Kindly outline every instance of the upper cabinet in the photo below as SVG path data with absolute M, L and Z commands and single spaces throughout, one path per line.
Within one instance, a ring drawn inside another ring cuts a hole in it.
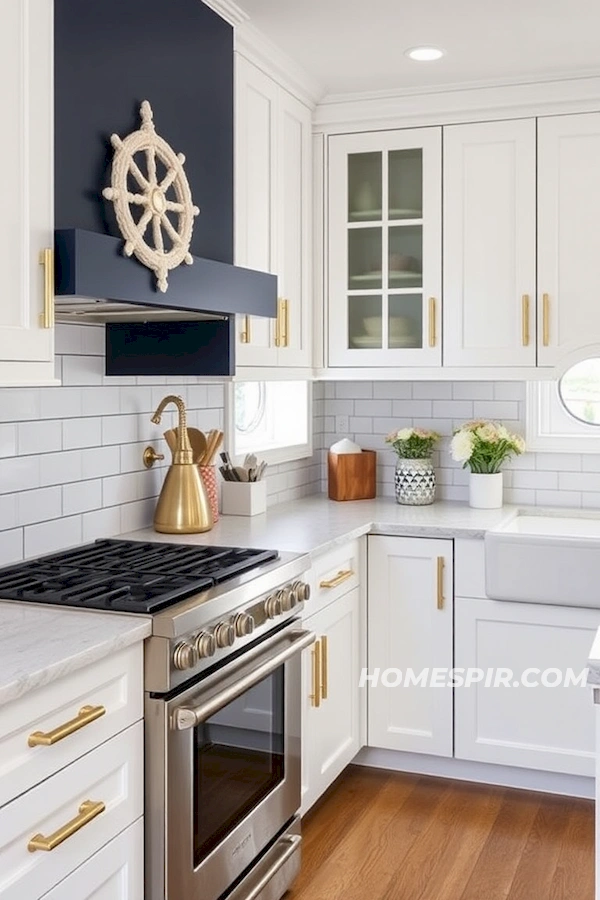
M 312 365 L 311 213 L 312 179 L 311 110 L 240 54 L 236 54 L 235 105 L 235 264 L 268 271 L 278 276 L 278 315 L 276 320 L 248 316 L 237 318 L 237 366 L 305 368 Z
M 3 206 L 5 213 L 0 230 L 0 264 L 3 274 L 2 301 L 0 305 L 0 385 L 54 382 L 53 275 L 52 269 L 53 227 L 53 4 L 50 0 L 6 0 L 2 7 L 3 50 L 0 60 L 0 106 L 2 110 L 4 139 L 0 147 L 0 168 L 5 174 L 3 189 Z M 48 250 L 44 266 L 39 263 L 44 250 Z
M 536 183 L 535 118 L 450 126 L 444 129 L 444 364 L 450 366 L 536 366 L 536 328 L 535 301 Z
M 600 206 L 600 113 L 539 118 L 538 124 L 538 363 L 544 366 L 554 366 L 565 356 L 590 344 L 600 344 L 600 305 L 597 300 L 596 287 L 600 281 L 600 263 L 598 217 Z
M 328 345 L 329 367 L 418 366 L 439 366 L 441 362 L 440 318 L 441 278 L 441 128 L 426 128 L 376 133 L 332 136 L 329 141 L 329 236 Z

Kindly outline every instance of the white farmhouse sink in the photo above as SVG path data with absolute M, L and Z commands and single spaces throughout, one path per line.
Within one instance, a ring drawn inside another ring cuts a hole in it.
M 600 518 L 574 515 L 539 515 L 530 512 L 518 514 L 485 534 L 486 593 L 492 599 L 583 607 L 600 608 Z

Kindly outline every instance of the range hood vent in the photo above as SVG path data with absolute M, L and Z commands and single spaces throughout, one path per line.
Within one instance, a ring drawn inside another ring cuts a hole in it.
M 123 239 L 79 229 L 62 229 L 55 232 L 55 308 L 57 321 L 75 323 L 118 323 L 222 320 L 236 314 L 262 316 L 275 318 L 277 314 L 277 277 L 270 274 L 196 257 L 192 266 L 183 265 L 169 272 L 169 289 L 164 295 L 155 287 L 155 275 L 136 260 L 122 255 Z

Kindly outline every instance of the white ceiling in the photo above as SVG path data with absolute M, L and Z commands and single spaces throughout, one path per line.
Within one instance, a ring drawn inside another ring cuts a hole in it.
M 414 0 L 410 3 L 405 0 L 238 0 L 239 4 L 250 16 L 253 24 L 320 82 L 327 94 L 334 93 L 423 87 L 477 81 L 531 79 L 552 75 L 572 75 L 584 71 L 600 72 L 600 0 Z M 441 61 L 428 63 L 413 62 L 403 55 L 405 49 L 425 43 L 444 48 L 448 53 Z

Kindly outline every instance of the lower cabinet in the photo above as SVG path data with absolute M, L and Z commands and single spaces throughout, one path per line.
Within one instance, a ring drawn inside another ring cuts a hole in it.
M 140 819 L 116 837 L 55 887 L 43 896 L 43 900 L 143 900 L 144 892 L 143 874 L 144 842 L 144 831 L 143 818 Z
M 455 756 L 460 759 L 586 776 L 595 775 L 595 729 L 591 693 L 583 677 L 578 684 L 564 685 L 563 677 L 570 669 L 577 678 L 583 672 L 596 631 L 600 624 L 600 611 L 531 604 L 500 602 L 485 599 L 457 598 L 455 604 L 455 664 L 457 668 L 502 669 L 510 676 L 510 686 L 488 686 L 485 680 L 468 687 L 455 687 Z M 524 680 L 537 686 L 514 685 Z M 542 672 L 548 685 L 542 683 Z
M 453 646 L 453 540 L 373 536 L 368 538 L 368 668 L 370 678 L 378 677 L 377 683 L 370 681 L 368 695 L 368 745 L 372 747 L 452 757 L 453 700 L 451 687 L 424 686 L 419 683 L 407 685 L 407 679 L 430 676 L 435 668 L 452 668 Z
M 360 592 L 356 587 L 304 621 L 304 627 L 316 633 L 316 643 L 306 650 L 303 657 L 302 686 L 303 691 L 302 750 L 302 814 L 306 812 L 355 756 L 361 747 L 359 676 L 362 664 L 360 638 Z

